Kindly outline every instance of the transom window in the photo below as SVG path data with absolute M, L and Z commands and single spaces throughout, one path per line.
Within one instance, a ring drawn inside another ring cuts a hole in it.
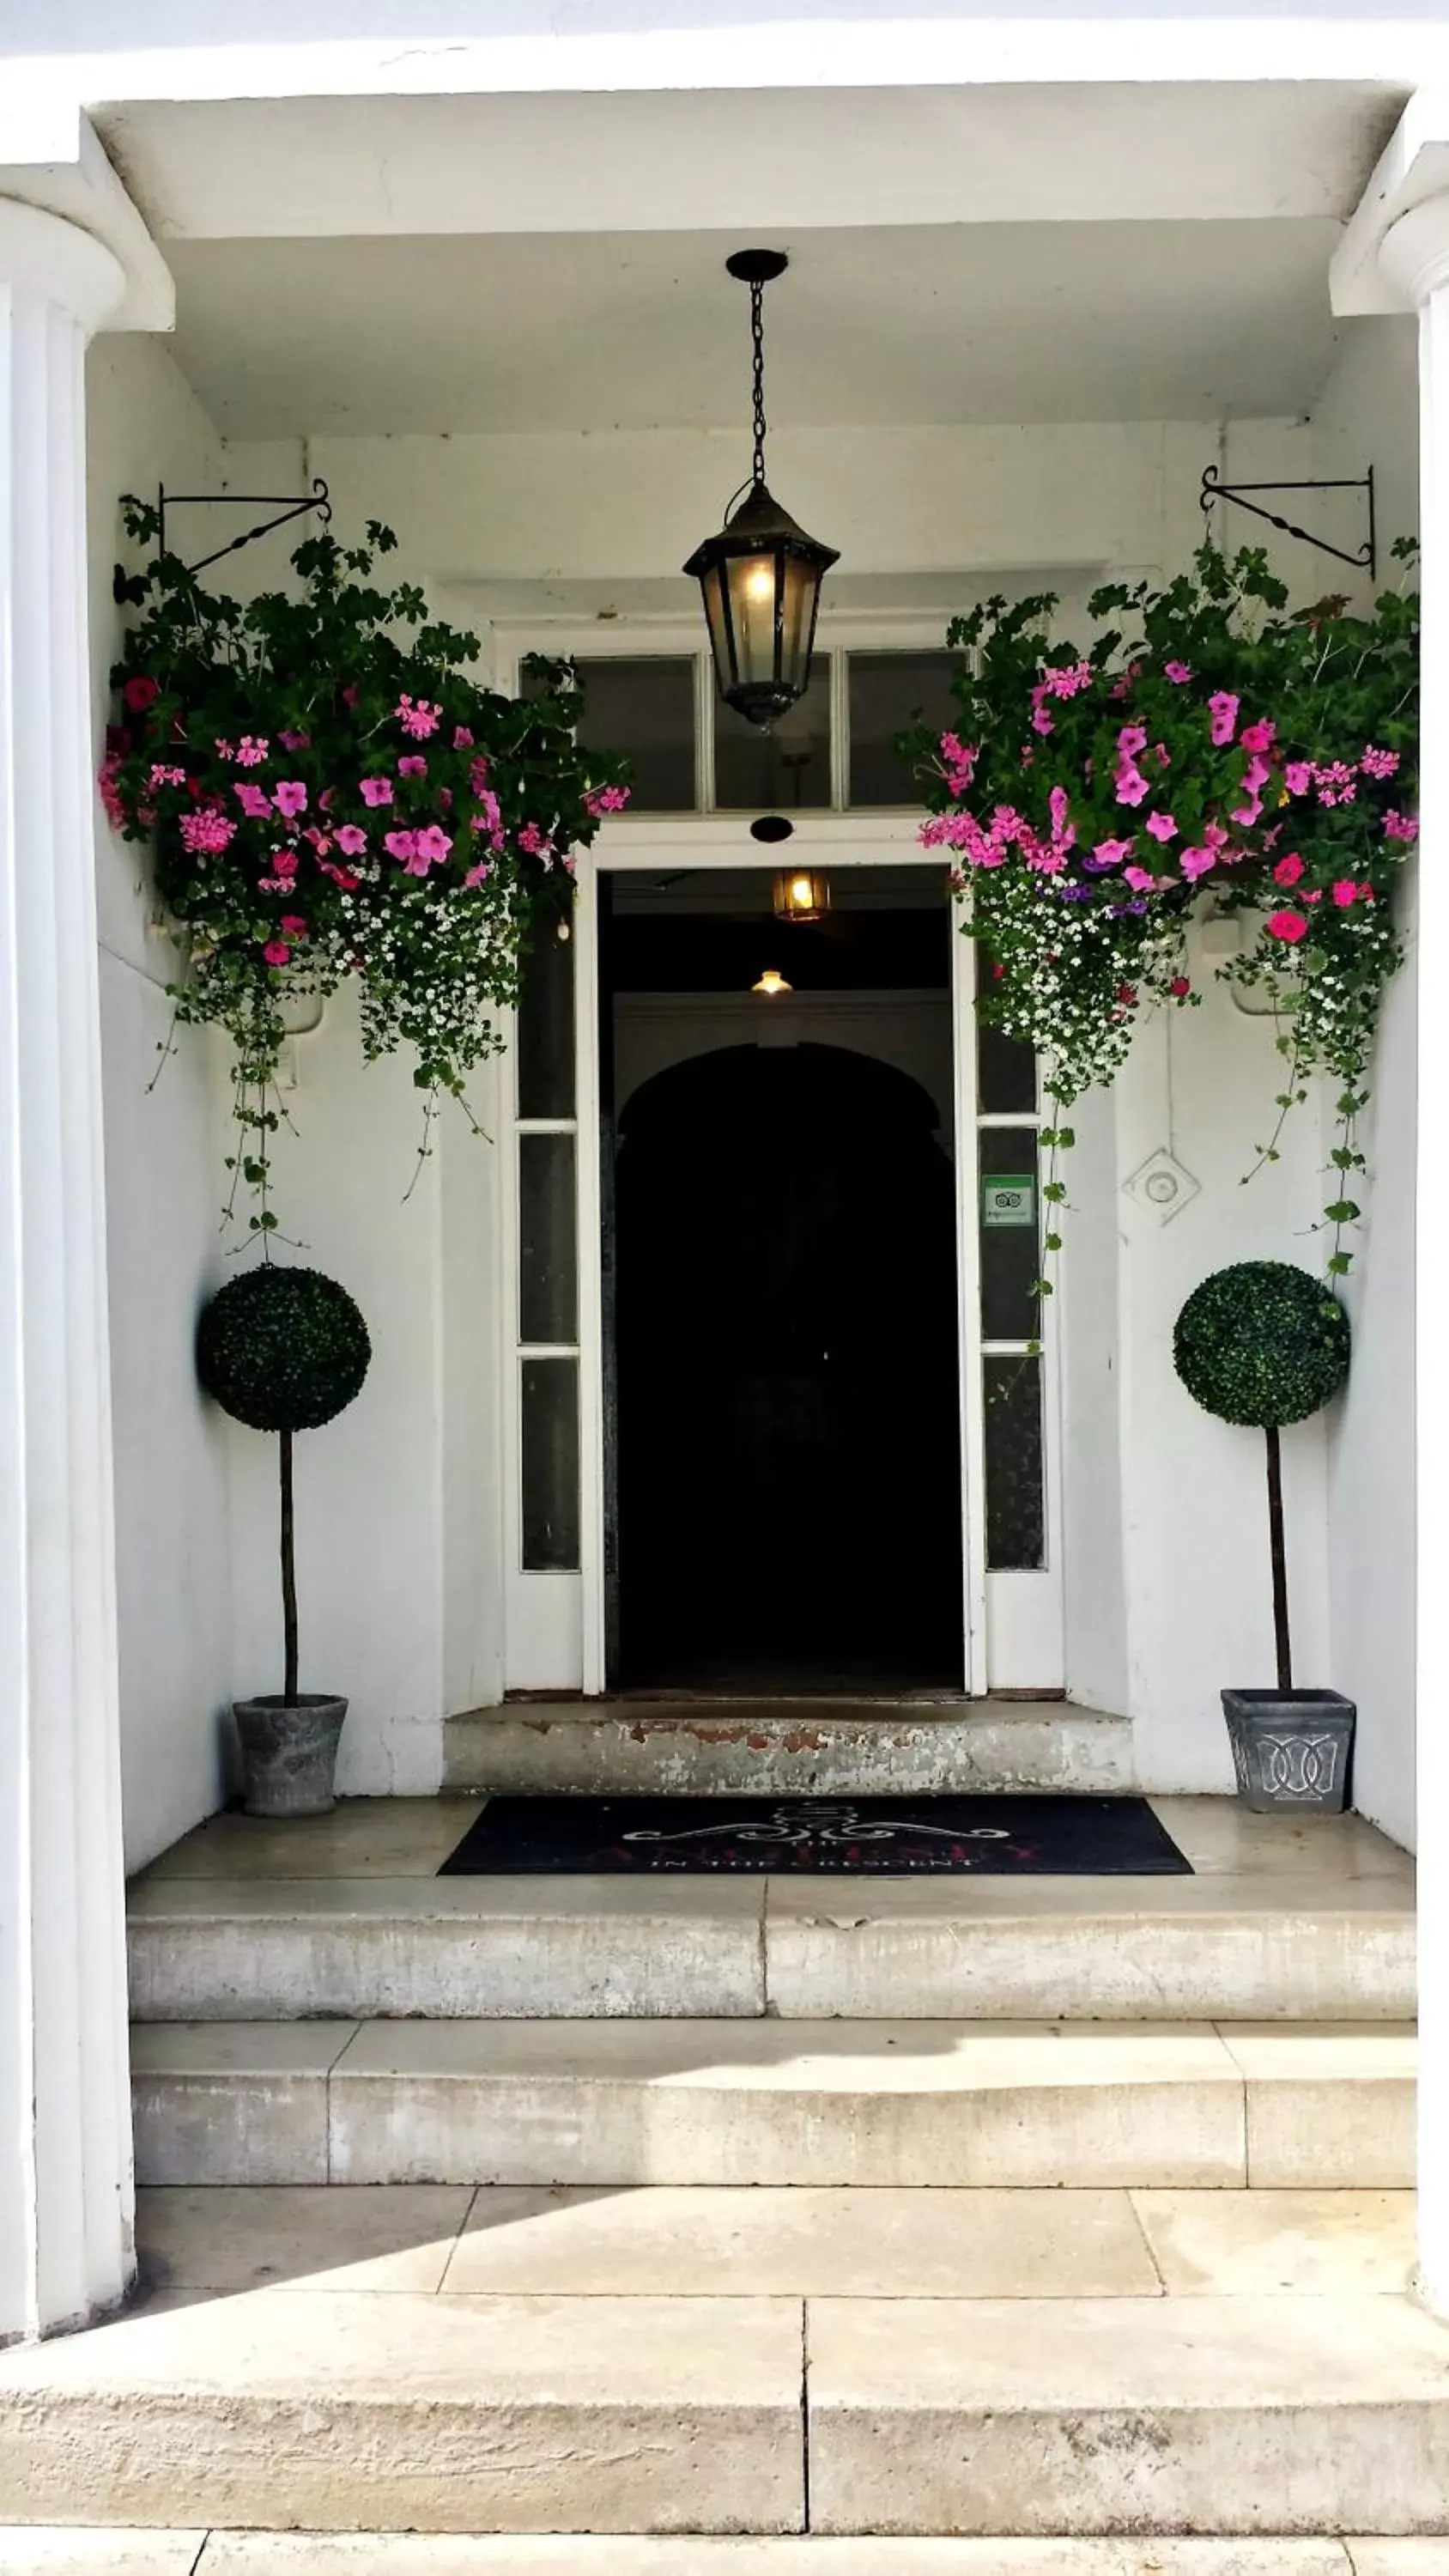
M 751 725 L 717 697 L 706 656 L 674 653 L 574 657 L 586 701 L 578 736 L 585 746 L 627 754 L 634 767 L 633 811 L 785 811 L 910 808 L 922 802 L 918 784 L 896 748 L 896 737 L 919 721 L 940 732 L 954 722 L 953 655 L 943 650 L 817 650 L 808 691 L 767 733 Z

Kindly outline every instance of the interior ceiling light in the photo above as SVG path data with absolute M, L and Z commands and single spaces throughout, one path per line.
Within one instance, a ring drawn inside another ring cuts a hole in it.
M 793 992 L 793 987 L 775 968 L 766 968 L 751 988 L 753 993 L 770 998 Z
M 778 918 L 798 923 L 817 923 L 829 909 L 829 891 L 827 878 L 819 871 L 797 869 L 784 871 L 776 880 L 773 907 Z
M 768 726 L 803 695 L 809 680 L 822 579 L 839 554 L 809 537 L 774 499 L 766 486 L 762 300 L 764 286 L 784 273 L 789 259 L 779 251 L 752 249 L 734 253 L 725 264 L 730 275 L 749 285 L 751 299 L 754 451 L 751 478 L 729 506 L 723 528 L 697 548 L 682 569 L 700 582 L 718 685 L 724 700 L 755 725 Z

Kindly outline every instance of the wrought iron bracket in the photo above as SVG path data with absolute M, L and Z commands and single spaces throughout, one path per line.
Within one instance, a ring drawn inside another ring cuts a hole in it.
M 1377 536 L 1374 471 L 1371 465 L 1363 478 L 1320 479 L 1284 482 L 1258 482 L 1230 485 L 1221 482 L 1216 464 L 1204 469 L 1200 491 L 1200 507 L 1207 517 L 1218 501 L 1229 501 L 1262 519 L 1273 528 L 1356 569 L 1367 569 L 1372 579 L 1377 577 Z M 1364 494 L 1367 516 L 1367 534 L 1357 553 L 1350 553 L 1267 508 L 1248 495 L 1333 491 L 1356 491 Z
M 166 552 L 166 517 L 168 509 L 180 506 L 268 507 L 277 509 L 277 515 L 252 527 L 185 569 L 195 574 L 230 553 L 241 550 L 279 528 L 315 510 L 324 526 L 331 523 L 331 506 L 327 483 L 322 477 L 314 477 L 310 495 L 168 494 L 164 485 L 158 486 L 159 549 Z

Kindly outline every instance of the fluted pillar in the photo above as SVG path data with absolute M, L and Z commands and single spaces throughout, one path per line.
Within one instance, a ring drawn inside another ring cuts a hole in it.
M 128 2108 L 104 1208 L 86 590 L 84 359 L 88 337 L 120 300 L 124 276 L 112 253 L 78 228 L 24 204 L 0 201 L 0 2340 L 53 2332 L 101 2313 L 124 2295 L 132 2273 L 133 2202 Z
M 1441 712 L 1449 702 L 1449 196 L 1420 204 L 1391 227 L 1379 254 L 1395 293 L 1419 314 L 1420 346 L 1423 705 L 1418 962 L 1418 1164 L 1416 1289 L 1417 1495 L 1417 1772 L 1420 2041 L 1418 2180 L 1420 2275 L 1425 2298 L 1449 2315 L 1449 1733 L 1444 1710 L 1444 1633 L 1438 1624 L 1449 1557 L 1449 1346 L 1443 1330 L 1443 1179 L 1449 1122 L 1449 1014 L 1443 1006 L 1441 970 L 1449 978 L 1449 733 Z

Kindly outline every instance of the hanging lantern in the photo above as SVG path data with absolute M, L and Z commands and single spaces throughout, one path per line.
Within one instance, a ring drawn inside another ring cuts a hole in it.
M 772 999 L 793 992 L 793 987 L 777 970 L 772 967 L 764 969 L 750 989 L 755 994 Z
M 774 910 L 778 918 L 798 923 L 815 923 L 822 919 L 829 908 L 829 883 L 821 871 L 798 869 L 784 871 L 776 880 L 774 895 Z
M 784 253 L 757 249 L 737 252 L 725 263 L 730 274 L 750 286 L 753 356 L 754 452 L 751 478 L 720 532 L 700 545 L 682 569 L 700 582 L 718 684 L 725 701 L 756 725 L 767 726 L 804 694 L 809 678 L 822 579 L 839 554 L 809 537 L 769 494 L 764 473 L 766 426 L 763 389 L 762 289 L 789 265 Z

